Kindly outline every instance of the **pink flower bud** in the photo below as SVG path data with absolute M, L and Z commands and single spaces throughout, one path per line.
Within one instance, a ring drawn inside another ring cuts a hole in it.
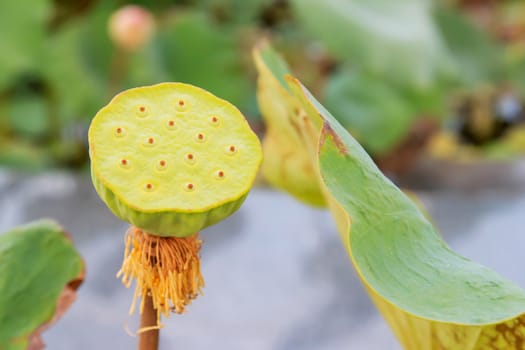
M 117 10 L 110 18 L 108 25 L 109 35 L 110 37 L 116 45 L 128 51 L 136 51 L 145 45 L 150 39 L 155 29 L 155 25 L 153 17 L 151 13 L 142 7 L 135 5 L 127 5 Z

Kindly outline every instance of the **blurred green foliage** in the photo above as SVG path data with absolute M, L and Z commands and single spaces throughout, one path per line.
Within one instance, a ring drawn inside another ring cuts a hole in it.
M 450 70 L 450 59 L 444 49 L 437 29 L 432 20 L 431 11 L 432 5 L 429 1 L 411 0 L 386 1 L 382 0 L 365 1 L 355 0 L 345 1 L 337 0 L 292 0 L 298 18 L 305 28 L 321 41 L 338 60 L 347 61 L 362 70 L 410 84 L 425 86 L 433 83 L 435 76 Z
M 325 93 L 325 104 L 337 115 L 341 117 L 340 122 L 348 129 L 352 130 L 354 135 L 361 140 L 371 153 L 378 154 L 388 151 L 390 147 L 403 137 L 406 131 L 410 126 L 413 118 L 417 115 L 413 105 L 407 101 L 407 97 L 402 95 L 400 91 L 389 85 L 384 84 L 380 79 L 359 71 L 347 69 L 332 77 L 328 82 Z
M 197 85 L 237 105 L 257 129 L 261 123 L 255 97 L 255 75 L 250 56 L 253 46 L 263 37 L 270 37 L 278 50 L 284 54 L 292 69 L 337 114 L 345 118 L 342 122 L 373 155 L 386 154 L 406 136 L 414 120 L 422 115 L 442 118 L 447 115 L 447 101 L 455 90 L 473 88 L 480 84 L 510 82 L 519 88 L 525 87 L 520 77 L 525 76 L 525 55 L 518 53 L 509 58 L 506 49 L 454 7 L 427 0 L 374 1 L 354 0 L 227 0 L 133 1 L 152 12 L 156 23 L 156 32 L 149 42 L 137 51 L 128 52 L 118 48 L 108 35 L 108 20 L 116 10 L 129 3 L 125 1 L 20 0 L 2 2 L 0 8 L 0 163 L 31 169 L 53 166 L 85 167 L 87 156 L 85 131 L 90 119 L 116 93 L 126 88 L 166 81 L 180 81 Z

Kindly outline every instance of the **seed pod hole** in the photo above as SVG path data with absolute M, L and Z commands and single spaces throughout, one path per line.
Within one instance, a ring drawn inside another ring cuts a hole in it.
M 166 127 L 171 130 L 177 129 L 176 128 L 176 124 L 174 120 L 168 120 L 166 124 Z
M 176 110 L 180 112 L 184 112 L 188 110 L 189 106 L 187 101 L 183 99 L 178 99 L 177 101 L 176 99 L 175 106 Z
M 141 105 L 142 106 L 138 106 L 137 109 L 136 113 L 138 117 L 146 117 L 148 114 L 147 108 L 146 107 Z
M 154 190 L 154 186 L 153 184 L 148 182 L 148 184 L 147 182 L 144 186 L 145 191 L 146 191 L 150 192 Z
M 184 186 L 184 188 L 187 192 L 191 192 L 195 190 L 195 187 L 193 183 L 187 183 Z
M 219 170 L 215 172 L 215 177 L 220 180 L 224 179 L 225 178 L 225 174 L 223 170 Z
M 216 116 L 212 116 L 209 120 L 210 124 L 214 126 L 216 126 L 220 125 L 220 121 L 218 117 Z
M 206 141 L 206 136 L 202 133 L 197 133 L 195 137 L 197 142 L 201 142 L 201 143 Z
M 157 161 L 157 169 L 161 170 L 165 170 L 167 167 L 167 163 L 164 159 Z
M 122 159 L 121 159 L 119 163 L 121 167 L 125 168 L 129 168 L 130 164 L 129 160 L 128 160 L 124 158 Z
M 194 164 L 195 162 L 195 157 L 193 153 L 189 153 L 185 155 L 185 161 L 190 164 Z
M 232 155 L 236 153 L 238 149 L 237 148 L 235 145 L 230 145 L 226 147 L 226 153 L 230 155 Z
M 120 137 L 124 136 L 125 132 L 123 128 L 121 127 L 117 127 L 114 132 L 115 136 Z
M 151 137 L 149 137 L 144 140 L 144 145 L 149 147 L 154 146 L 156 142 L 155 138 Z

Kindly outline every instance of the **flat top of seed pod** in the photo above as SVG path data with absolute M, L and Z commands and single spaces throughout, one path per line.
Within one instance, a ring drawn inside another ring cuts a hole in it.
M 191 212 L 207 210 L 241 197 L 248 192 L 253 182 L 262 158 L 260 143 L 241 113 L 236 107 L 204 90 L 191 85 L 180 83 L 163 83 L 157 85 L 130 89 L 119 94 L 93 118 L 89 131 L 89 143 L 93 174 L 125 204 L 137 210 L 146 212 L 169 211 Z

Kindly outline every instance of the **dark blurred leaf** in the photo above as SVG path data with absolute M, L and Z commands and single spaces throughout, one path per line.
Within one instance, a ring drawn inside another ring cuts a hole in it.
M 77 141 L 64 141 L 59 143 L 55 143 L 50 147 L 49 151 L 53 158 L 58 164 L 62 166 L 66 166 L 69 168 L 79 168 L 89 159 L 87 147 L 81 143 Z
M 45 137 L 49 130 L 46 101 L 42 97 L 35 95 L 28 94 L 20 96 L 15 96 L 7 101 L 7 115 L 9 119 L 11 130 L 20 135 L 30 138 L 41 138 Z
M 49 26 L 52 31 L 56 30 L 60 28 L 60 26 L 67 22 L 67 21 L 72 20 L 76 17 L 84 15 L 94 4 L 96 0 L 79 0 L 75 1 L 67 0 L 54 0 L 53 2 L 54 6 L 53 11 L 53 15 L 49 22 Z
M 4 350 L 22 350 L 27 349 L 29 345 L 35 346 L 39 341 L 39 334 L 43 326 L 52 322 L 63 313 L 74 300 L 75 292 L 83 278 L 83 261 L 70 240 L 59 225 L 54 222 L 46 220 L 37 222 L 15 229 L 0 236 L 0 313 L 0 348 Z
M 325 104 L 334 114 L 339 116 L 341 124 L 351 132 L 365 147 L 371 153 L 377 155 L 388 151 L 405 136 L 416 114 L 410 100 L 382 81 L 367 75 L 348 70 L 344 70 L 334 75 L 328 82 L 325 93 Z
M 32 70 L 40 64 L 41 52 L 44 48 L 46 35 L 45 24 L 49 16 L 51 9 L 50 1 L 46 0 L 21 0 L 17 1 L 2 1 L 0 5 L 0 53 L 0 89 L 4 88 L 12 82 L 21 72 Z
M 240 59 L 240 53 L 237 47 L 235 32 L 230 31 L 223 27 L 211 23 L 207 17 L 198 13 L 188 12 L 179 14 L 177 20 L 168 28 L 159 34 L 159 44 L 164 65 L 169 75 L 168 79 L 175 81 L 190 83 L 206 89 L 220 97 L 226 99 L 243 110 L 249 104 L 254 92 L 254 88 L 245 75 Z
M 208 11 L 211 15 L 219 20 L 226 21 L 233 25 L 246 24 L 252 24 L 257 21 L 257 17 L 262 11 L 264 7 L 269 5 L 275 0 L 252 0 L 248 1 L 244 0 L 200 0 L 198 2 L 200 6 Z
M 421 0 L 401 0 L 397 1 L 383 0 L 366 1 L 352 0 L 345 1 L 339 0 L 292 0 L 296 15 L 307 30 L 324 44 L 331 53 L 341 60 L 346 60 L 368 71 L 408 84 L 419 86 L 429 86 L 436 76 L 442 74 L 452 74 L 449 58 L 432 21 L 430 2 Z
M 464 83 L 473 84 L 490 81 L 498 77 L 502 62 L 502 53 L 500 48 L 482 31 L 469 21 L 465 16 L 453 9 L 437 6 L 433 13 L 435 22 L 440 31 L 441 35 L 449 50 L 454 60 L 458 74 L 458 79 Z
M 24 71 L 31 71 L 41 64 L 41 53 L 44 48 L 47 34 L 45 28 L 45 23 L 49 16 L 51 8 L 51 3 L 47 0 L 19 0 L 15 1 L 1 1 L 0 7 L 0 90 L 13 83 L 13 79 Z

